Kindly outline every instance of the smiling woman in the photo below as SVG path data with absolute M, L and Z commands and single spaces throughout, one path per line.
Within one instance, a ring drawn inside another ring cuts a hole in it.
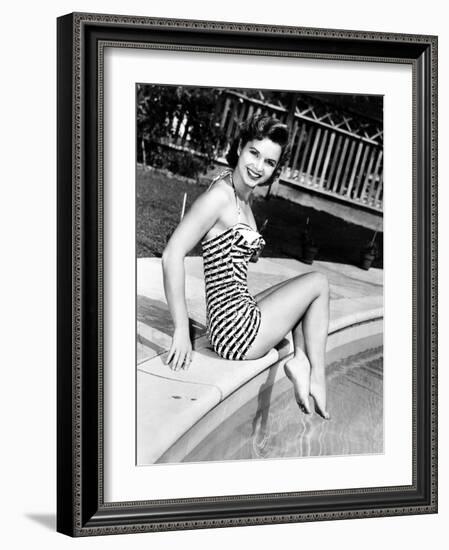
M 316 412 L 327 420 L 330 416 L 326 408 L 325 352 L 329 321 L 329 290 L 326 275 L 312 272 L 289 279 L 253 297 L 248 290 L 247 276 L 249 260 L 257 259 L 265 243 L 263 237 L 258 233 L 251 207 L 251 197 L 256 186 L 272 183 L 279 174 L 290 152 L 288 127 L 275 118 L 267 115 L 254 115 L 243 124 L 239 135 L 232 145 L 227 157 L 230 167 L 217 177 L 206 192 L 197 199 L 174 232 L 167 245 L 162 258 L 165 293 L 175 328 L 166 362 L 174 370 L 187 369 L 192 359 L 192 346 L 190 338 L 185 292 L 184 257 L 202 238 L 207 314 L 207 334 L 214 350 L 221 358 L 234 360 L 257 359 L 263 357 L 291 331 L 293 335 L 294 355 L 285 365 L 285 372 L 293 385 L 296 401 L 304 413 L 311 414 L 309 395 L 314 399 Z M 304 336 L 306 355 L 302 349 L 302 332 Z
M 257 181 L 258 185 L 272 183 L 279 175 L 290 154 L 291 146 L 289 133 L 286 126 L 273 117 L 267 116 L 255 116 L 248 119 L 241 127 L 239 136 L 234 140 L 227 155 L 227 161 L 232 168 L 237 168 L 243 174 L 249 169 L 250 180 Z

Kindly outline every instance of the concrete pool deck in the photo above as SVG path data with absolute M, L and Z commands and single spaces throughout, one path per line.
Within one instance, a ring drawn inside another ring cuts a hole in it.
M 137 267 L 137 464 L 153 464 L 187 431 L 217 405 L 251 379 L 288 356 L 291 351 L 291 340 L 287 339 L 261 359 L 254 361 L 226 361 L 217 357 L 210 349 L 205 334 L 205 307 L 202 259 L 198 257 L 188 257 L 185 262 L 186 278 L 186 298 L 191 321 L 194 349 L 193 360 L 189 369 L 175 372 L 166 366 L 164 360 L 170 345 L 173 328 L 164 294 L 160 258 L 138 259 Z M 325 262 L 315 262 L 311 267 L 293 259 L 263 258 L 255 264 L 251 264 L 248 279 L 250 290 L 254 295 L 261 291 L 293 276 L 311 271 L 319 271 L 327 275 L 330 283 L 331 294 L 329 334 L 334 334 L 345 328 L 375 320 L 379 321 L 383 316 L 383 270 L 375 269 L 364 271 L 354 266 Z M 279 376 L 283 376 L 283 369 L 278 369 Z

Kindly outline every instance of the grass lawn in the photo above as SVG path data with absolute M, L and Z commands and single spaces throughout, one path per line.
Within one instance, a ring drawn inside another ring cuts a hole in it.
M 373 235 L 373 231 L 345 221 L 324 212 L 300 205 L 278 198 L 263 199 L 258 197 L 253 204 L 253 211 L 259 227 L 268 217 L 268 223 L 263 235 L 267 243 L 262 255 L 266 257 L 301 257 L 301 235 L 308 216 L 312 224 L 314 240 L 320 249 L 315 259 L 355 265 L 359 265 L 360 251 L 362 247 Z M 160 257 L 168 239 L 179 222 L 184 193 L 187 193 L 186 210 L 205 189 L 204 185 L 190 182 L 176 176 L 171 176 L 156 170 L 143 170 L 140 166 L 137 171 L 137 194 L 136 201 L 137 223 L 137 257 Z M 379 250 L 379 255 L 373 265 L 377 267 L 383 267 L 383 234 L 378 234 L 376 240 Z M 188 255 L 201 255 L 201 248 L 198 244 Z

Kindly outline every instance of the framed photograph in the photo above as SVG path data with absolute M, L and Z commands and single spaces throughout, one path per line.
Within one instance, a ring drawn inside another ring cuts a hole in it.
M 429 36 L 77 13 L 58 18 L 58 532 L 79 536 L 429 513 L 437 512 L 437 37 Z

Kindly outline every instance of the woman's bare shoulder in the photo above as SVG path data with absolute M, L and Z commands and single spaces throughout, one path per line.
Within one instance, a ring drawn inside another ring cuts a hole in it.
M 212 199 L 216 199 L 225 202 L 232 200 L 234 194 L 232 186 L 230 181 L 226 174 L 222 177 L 218 178 L 214 181 L 212 183 L 204 194 Z
M 227 211 L 232 199 L 232 188 L 231 191 L 226 183 L 227 182 L 219 180 L 201 194 L 194 203 L 189 211 L 197 221 L 204 219 L 212 219 L 216 220 L 223 212 Z

